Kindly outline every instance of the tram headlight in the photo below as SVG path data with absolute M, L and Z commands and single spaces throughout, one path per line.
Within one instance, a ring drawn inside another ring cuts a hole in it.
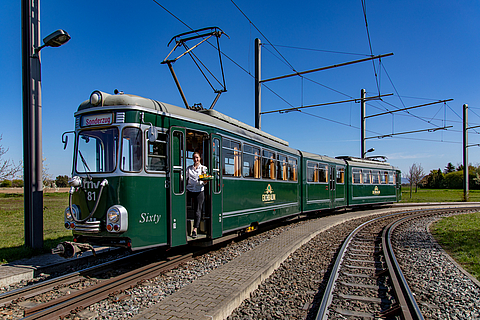
M 127 231 L 128 227 L 128 213 L 125 207 L 118 205 L 114 205 L 107 210 L 106 219 L 107 231 L 109 232 L 116 233 L 123 232 Z
M 111 222 L 115 223 L 116 221 L 117 223 L 120 218 L 120 212 L 118 208 L 114 207 L 113 207 L 109 209 L 107 213 L 107 219 Z
M 102 96 L 101 92 L 97 91 L 95 91 L 91 94 L 90 98 L 90 102 L 93 106 L 97 106 L 101 104 L 102 102 Z
M 72 212 L 71 214 L 70 207 L 67 207 L 64 214 L 65 220 L 69 221 L 73 221 Z M 77 205 L 73 204 L 72 207 L 73 213 L 77 219 L 80 217 L 80 211 Z

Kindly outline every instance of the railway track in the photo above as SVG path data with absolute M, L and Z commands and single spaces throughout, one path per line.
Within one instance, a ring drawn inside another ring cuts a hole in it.
M 50 301 L 32 306 L 34 302 L 30 303 L 24 312 L 25 319 L 49 319 L 61 317 L 67 315 L 74 310 L 80 310 L 113 294 L 118 293 L 127 288 L 145 279 L 156 276 L 161 272 L 168 270 L 188 261 L 191 257 L 192 253 L 182 255 L 174 257 L 170 257 L 163 261 L 151 263 L 145 266 L 126 272 L 125 266 L 134 264 L 137 261 L 148 261 L 148 257 L 154 253 L 157 249 L 151 249 L 117 259 L 78 271 L 5 293 L 0 296 L 0 307 L 7 306 L 12 303 L 18 303 L 53 291 L 57 291 L 82 282 L 86 280 L 91 280 L 97 283 L 80 290 L 72 290 L 66 295 Z M 110 270 L 114 270 L 121 275 L 105 280 L 103 279 L 107 277 L 104 273 L 110 273 Z
M 169 256 L 162 260 L 146 264 L 159 249 L 144 250 L 134 254 L 48 280 L 33 285 L 10 291 L 0 295 L 0 307 L 8 307 L 8 305 L 26 301 L 23 313 L 24 319 L 58 319 L 80 311 L 95 303 L 110 297 L 117 301 L 126 298 L 122 291 L 136 286 L 146 280 L 150 279 L 186 263 L 198 255 L 215 250 L 233 240 L 239 241 L 249 236 L 247 233 L 236 237 L 226 237 L 214 245 L 205 248 L 201 247 L 185 248 L 188 250 L 175 249 L 171 251 L 174 256 Z M 43 303 L 36 303 L 34 298 L 45 294 L 53 296 L 52 292 L 61 291 L 63 287 L 66 294 Z M 85 286 L 78 285 L 85 281 L 96 282 Z M 142 263 L 143 267 L 131 267 L 136 263 Z M 68 288 L 76 285 L 79 290 Z M 112 273 L 120 275 L 111 277 Z M 251 235 L 257 233 L 252 231 Z
M 90 305 L 107 298 L 112 295 L 119 294 L 124 290 L 139 283 L 144 280 L 152 278 L 156 276 L 161 272 L 165 272 L 182 264 L 187 262 L 192 259 L 192 253 L 186 254 L 171 258 L 167 261 L 156 262 L 134 270 L 108 280 L 101 281 L 95 285 L 64 297 L 25 310 L 25 319 L 49 319 L 67 316 L 72 311 L 79 311 Z M 122 299 L 121 295 L 118 299 Z
M 395 257 L 390 239 L 392 234 L 397 226 L 410 220 L 431 215 L 435 215 L 448 212 L 471 211 L 472 207 L 465 209 L 440 209 L 403 212 L 377 218 L 368 221 L 359 226 L 347 237 L 338 253 L 318 311 L 316 319 L 342 319 L 350 317 L 356 318 L 389 319 L 424 319 Z

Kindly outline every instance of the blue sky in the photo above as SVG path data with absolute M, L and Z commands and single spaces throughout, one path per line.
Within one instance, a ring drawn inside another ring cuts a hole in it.
M 450 102 L 374 118 L 367 120 L 367 137 L 453 125 L 449 130 L 367 140 L 367 148 L 377 149 L 370 155 L 386 155 L 390 163 L 406 172 L 413 162 L 420 164 L 427 171 L 444 167 L 449 161 L 456 165 L 462 163 L 462 105 L 468 103 L 470 126 L 480 125 L 479 87 L 480 5 L 479 1 L 379 1 L 365 0 L 372 54 L 395 53 L 375 64 L 376 77 L 372 62 L 367 62 L 269 83 L 262 90 L 262 111 L 272 110 L 358 98 L 363 87 L 369 96 L 394 93 L 383 102 L 374 101 L 367 104 L 367 115 L 447 99 L 455 99 Z M 182 106 L 182 101 L 167 67 L 160 63 L 172 49 L 166 45 L 172 37 L 190 29 L 151 0 L 114 2 L 86 0 L 79 2 L 49 0 L 41 2 L 41 38 L 60 28 L 67 31 L 73 38 L 66 45 L 58 48 L 45 48 L 41 53 L 42 68 L 43 152 L 51 176 L 71 175 L 72 142 L 65 151 L 61 142 L 61 134 L 74 128 L 74 113 L 81 102 L 88 99 L 91 92 L 97 89 L 112 94 L 114 89 Z M 262 75 L 264 79 L 292 73 L 291 65 L 298 72 L 364 58 L 370 54 L 370 50 L 361 1 L 270 1 L 234 0 L 237 5 L 255 26 L 250 23 L 231 1 L 168 1 L 157 1 L 192 29 L 214 26 L 220 27 L 228 36 L 220 39 L 222 51 L 230 58 L 223 57 L 227 90 L 220 98 L 214 109 L 254 126 L 254 38 L 262 40 Z M 284 114 L 270 114 L 262 116 L 262 129 L 289 142 L 293 148 L 330 156 L 360 155 L 360 104 L 352 102 Z M 22 157 L 21 1 L 4 1 L 0 15 L 0 68 L 2 75 L 0 82 L 1 107 L 0 128 L 3 146 L 9 148 L 6 158 L 19 161 Z M 201 102 L 208 107 L 215 96 L 189 58 L 179 60 L 174 66 L 190 104 Z M 209 45 L 201 45 L 196 52 L 211 69 L 218 72 L 218 57 Z M 471 164 L 480 164 L 480 149 L 472 146 L 469 150 Z M 470 144 L 480 143 L 477 133 L 470 129 Z

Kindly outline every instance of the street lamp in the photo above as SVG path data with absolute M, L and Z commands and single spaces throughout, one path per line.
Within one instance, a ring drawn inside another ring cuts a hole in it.
M 61 46 L 66 43 L 71 39 L 70 35 L 65 31 L 61 29 L 59 29 L 49 35 L 43 39 L 44 45 L 41 46 L 35 49 L 34 55 L 37 56 L 41 49 L 45 47 L 57 47 Z
M 24 163 L 24 213 L 25 245 L 34 248 L 43 248 L 43 215 L 42 138 L 41 103 L 41 67 L 39 53 L 44 47 L 59 47 L 70 40 L 68 33 L 62 30 L 57 30 L 43 39 L 44 45 L 40 45 L 40 21 L 39 16 L 40 10 L 39 0 L 22 0 L 22 73 L 23 95 L 23 121 Z
M 366 152 L 365 151 L 362 155 L 362 158 L 365 158 L 365 156 L 367 153 L 375 151 L 375 149 L 373 148 L 368 149 Z

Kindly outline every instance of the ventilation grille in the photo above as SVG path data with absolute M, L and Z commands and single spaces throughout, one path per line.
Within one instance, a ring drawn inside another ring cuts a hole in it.
M 125 121 L 125 112 L 117 112 L 116 115 L 116 123 L 124 123 Z

